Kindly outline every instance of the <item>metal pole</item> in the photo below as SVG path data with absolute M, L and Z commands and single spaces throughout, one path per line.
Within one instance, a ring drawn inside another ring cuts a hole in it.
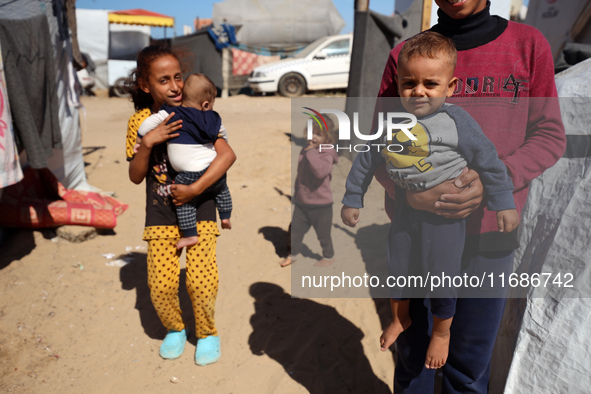
M 431 20 L 432 4 L 433 0 L 423 0 L 423 7 L 421 23 L 421 31 L 425 31 L 431 27 Z
M 581 33 L 588 23 L 591 18 L 591 0 L 588 0 L 582 9 L 570 32 L 572 40 L 576 40 L 577 36 Z
M 221 95 L 222 98 L 225 98 L 229 96 L 229 91 L 230 77 L 232 72 L 231 63 L 231 52 L 230 48 L 222 48 L 222 73 L 223 85 Z
M 355 11 L 367 12 L 369 8 L 369 0 L 355 0 Z

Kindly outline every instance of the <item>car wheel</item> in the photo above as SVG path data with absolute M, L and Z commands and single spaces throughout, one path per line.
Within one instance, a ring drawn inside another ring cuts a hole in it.
M 128 85 L 127 78 L 120 78 L 118 79 L 117 79 L 112 87 L 112 92 L 114 96 L 119 97 L 129 97 Z
M 280 94 L 284 96 L 291 97 L 295 97 L 300 96 L 305 93 L 306 89 L 306 83 L 304 78 L 300 74 L 294 73 L 289 73 L 282 77 L 279 83 L 278 89 Z

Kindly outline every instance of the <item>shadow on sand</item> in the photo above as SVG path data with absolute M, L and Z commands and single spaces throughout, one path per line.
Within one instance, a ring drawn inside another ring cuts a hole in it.
M 390 228 L 390 224 L 374 224 L 359 228 L 356 234 L 352 232 L 347 228 L 338 224 L 334 224 L 335 229 L 342 231 L 353 239 L 357 248 L 360 251 L 362 260 L 365 265 L 365 270 L 369 276 L 377 276 L 383 281 L 388 274 L 387 262 L 386 255 L 387 251 L 388 233 Z M 392 320 L 391 308 L 387 290 L 382 288 L 370 288 L 370 295 L 373 300 L 377 314 L 379 318 L 382 330 L 386 328 Z M 395 345 L 390 348 L 392 352 L 393 359 L 395 359 Z
M 275 248 L 275 252 L 279 258 L 286 258 L 291 253 L 290 244 L 290 233 L 277 226 L 266 226 L 259 229 L 258 233 L 263 235 L 265 239 L 273 244 Z M 302 244 L 301 255 L 306 258 L 318 260 L 322 259 L 322 256 L 318 253 L 313 252 L 306 244 Z
M 4 269 L 14 261 L 20 260 L 31 253 L 36 245 L 33 230 L 22 229 L 2 228 L 2 239 L 0 245 L 2 251 L 0 254 L 0 270 Z
M 302 385 L 311 393 L 376 393 L 390 393 L 389 387 L 375 375 L 360 343 L 364 335 L 361 330 L 339 314 L 334 308 L 310 300 L 293 298 L 280 287 L 274 284 L 259 282 L 250 286 L 250 293 L 254 300 L 255 312 L 250 320 L 253 330 L 249 338 L 249 345 L 253 354 L 260 355 L 265 354 L 281 364 L 290 377 Z

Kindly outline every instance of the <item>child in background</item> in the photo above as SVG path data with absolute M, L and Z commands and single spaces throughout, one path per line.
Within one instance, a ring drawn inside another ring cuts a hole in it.
M 315 123 L 313 127 L 313 137 L 301 151 L 299 157 L 296 180 L 295 179 L 294 208 L 292 222 L 290 227 L 291 245 L 291 254 L 280 263 L 283 268 L 298 260 L 304 236 L 309 230 L 313 226 L 322 247 L 323 258 L 314 265 L 319 266 L 330 266 L 334 261 L 334 250 L 331 237 L 333 198 L 330 184 L 332 176 L 333 165 L 338 162 L 338 156 L 335 149 L 320 149 L 320 144 L 334 144 L 335 140 L 334 133 L 334 124 L 328 115 L 325 119 L 328 129 Z
M 145 47 L 138 55 L 137 67 L 132 76 L 131 97 L 137 112 L 129 118 L 126 146 L 130 180 L 137 185 L 146 180 L 146 218 L 143 239 L 148 242 L 147 265 L 151 301 L 167 333 L 160 347 L 160 356 L 165 359 L 176 359 L 183 353 L 187 335 L 181 312 L 178 292 L 180 269 L 179 258 L 182 251 L 176 247 L 180 237 L 173 204 L 182 204 L 200 195 L 226 173 L 235 160 L 235 155 L 223 137 L 216 139 L 214 145 L 217 155 L 205 173 L 192 185 L 173 184 L 169 171 L 166 142 L 178 136 L 177 130 L 181 128 L 181 119 L 170 123 L 173 113 L 142 139 L 138 151 L 134 152 L 138 129 L 145 119 L 164 104 L 174 107 L 180 106 L 182 99 L 183 78 L 179 59 L 169 48 L 158 46 Z M 216 221 L 215 204 L 211 193 L 206 193 L 197 208 L 197 228 L 199 235 L 199 243 L 187 248 L 186 287 L 193 306 L 197 344 L 195 359 L 197 365 L 204 366 L 218 361 L 221 354 L 219 338 L 214 318 L 219 279 L 216 258 L 216 246 L 219 233 Z
M 215 84 L 204 74 L 196 73 L 188 76 L 185 81 L 182 102 L 180 107 L 172 107 L 164 104 L 159 112 L 148 117 L 141 125 L 138 131 L 138 138 L 143 137 L 166 119 L 172 111 L 177 112 L 171 121 L 182 120 L 182 128 L 178 130 L 179 137 L 169 140 L 167 146 L 169 160 L 174 170 L 178 173 L 174 179 L 176 184 L 190 185 L 202 176 L 217 155 L 212 143 L 220 136 L 227 140 L 227 136 L 218 113 L 212 110 L 217 92 Z M 190 202 L 177 207 L 177 219 L 182 233 L 182 237 L 177 244 L 178 249 L 198 243 L 198 235 L 196 225 L 196 202 Z M 215 199 L 223 229 L 231 229 L 230 219 L 232 208 L 232 202 L 225 175 L 208 190 L 215 193 Z
M 478 124 L 460 107 L 445 103 L 445 98 L 453 95 L 457 82 L 454 73 L 457 55 L 453 41 L 435 32 L 427 31 L 407 40 L 398 56 L 398 73 L 396 80 L 402 104 L 407 111 L 417 117 L 418 123 L 410 131 L 418 140 L 410 141 L 401 130 L 392 136 L 397 145 L 405 149 L 383 149 L 381 153 L 373 150 L 356 158 L 347 180 L 347 189 L 343 202 L 342 218 L 344 223 L 353 227 L 357 224 L 364 194 L 380 162 L 379 158 L 372 160 L 371 155 L 379 156 L 384 161 L 390 178 L 403 190 L 427 190 L 445 181 L 459 176 L 467 165 L 478 172 L 486 190 L 488 210 L 497 212 L 498 231 L 511 232 L 518 226 L 519 218 L 513 198 L 513 184 L 502 161 L 498 157 L 494 145 L 486 138 Z M 394 220 L 389 238 L 389 265 L 392 276 L 409 276 L 410 250 L 420 250 L 422 275 L 429 273 L 439 276 L 443 273 L 451 277 L 459 276 L 466 231 L 466 221 L 443 218 L 431 213 L 401 206 Z M 450 329 L 455 311 L 456 292 L 451 288 L 440 292 L 431 293 L 431 309 L 433 316 L 433 329 L 425 361 L 425 368 L 436 369 L 444 366 L 449 351 Z M 409 299 L 399 300 L 394 297 L 391 301 L 393 320 L 380 339 L 381 350 L 385 351 L 412 322 L 409 313 Z

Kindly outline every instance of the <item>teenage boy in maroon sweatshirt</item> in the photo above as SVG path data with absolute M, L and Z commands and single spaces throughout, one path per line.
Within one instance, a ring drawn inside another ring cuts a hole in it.
M 566 140 L 557 99 L 551 50 L 547 41 L 539 31 L 529 26 L 509 21 L 489 13 L 490 3 L 485 0 L 435 0 L 440 9 L 438 23 L 431 29 L 452 39 L 459 53 L 455 74 L 460 80 L 453 97 L 470 97 L 469 101 L 460 103 L 480 125 L 486 135 L 494 144 L 509 173 L 515 187 L 514 196 L 517 209 L 520 213 L 527 197 L 529 183 L 558 160 L 564 152 Z M 495 212 L 488 211 L 483 203 L 483 188 L 476 171 L 470 170 L 456 179 L 424 192 L 406 192 L 406 204 L 416 209 L 430 211 L 449 218 L 469 217 L 465 252 L 462 261 L 463 272 L 473 274 L 511 272 L 515 250 L 518 246 L 517 232 L 498 233 Z M 477 291 L 469 294 L 472 298 L 458 298 L 452 327 L 449 356 L 443 368 L 442 393 L 487 393 L 492 352 L 505 304 L 506 289 L 498 289 L 493 298 Z M 410 311 L 413 324 L 397 339 L 397 357 L 394 383 L 395 393 L 433 393 L 435 370 L 425 368 L 424 363 L 432 323 L 428 299 L 411 299 Z M 400 44 L 390 52 L 379 92 L 380 97 L 398 97 L 395 80 Z M 394 211 L 394 186 L 383 166 L 376 171 L 375 177 L 386 189 L 386 209 L 391 218 Z

